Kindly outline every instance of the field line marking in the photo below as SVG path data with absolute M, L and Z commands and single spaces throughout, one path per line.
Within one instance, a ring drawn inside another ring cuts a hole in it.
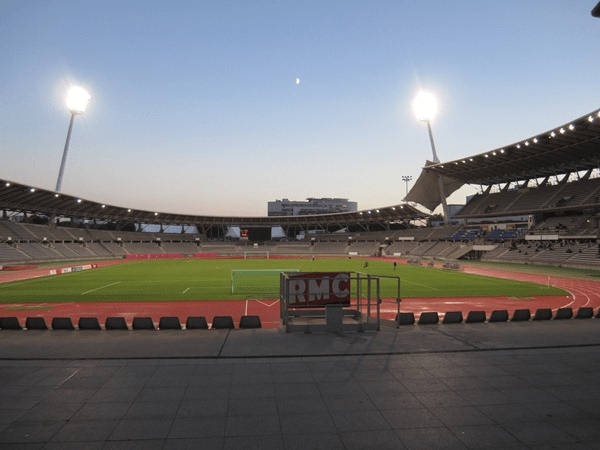
M 183 294 L 185 294 L 190 288 L 189 287 L 183 291 Z
M 405 280 L 402 282 L 407 283 L 409 283 L 417 285 L 428 288 L 434 290 L 440 290 L 436 288 L 428 285 L 423 285 L 425 284 L 417 283 L 409 280 Z
M 257 302 L 268 307 L 271 307 L 277 304 L 278 302 L 279 301 L 274 301 L 270 304 L 267 303 L 263 301 L 259 300 L 254 300 Z
M 114 283 L 113 283 L 96 288 L 82 293 L 81 295 L 84 295 L 101 289 L 112 286 L 117 284 L 121 282 L 119 281 Z

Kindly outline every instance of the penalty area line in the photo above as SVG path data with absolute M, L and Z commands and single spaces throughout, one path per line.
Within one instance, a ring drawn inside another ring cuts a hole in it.
M 120 283 L 120 281 L 113 283 L 96 288 L 85 292 L 81 293 L 81 295 L 84 295 L 101 289 L 115 285 Z

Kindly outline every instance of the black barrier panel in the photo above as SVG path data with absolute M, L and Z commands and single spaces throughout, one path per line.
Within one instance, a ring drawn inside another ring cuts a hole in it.
M 565 308 L 560 308 L 558 309 L 554 318 L 555 320 L 559 320 L 572 319 L 573 317 L 573 313 L 572 308 L 568 307 L 563 307 Z
M 105 323 L 105 329 L 108 330 L 127 330 L 129 329 L 123 317 L 107 317 Z
M 466 319 L 466 323 L 484 323 L 486 320 L 486 315 L 485 311 L 469 311 L 469 312 Z
M 534 321 L 545 320 L 551 320 L 552 318 L 552 310 L 548 308 L 545 308 L 541 309 L 537 309 L 534 315 L 533 319 Z
M 241 317 L 239 325 L 239 328 L 260 328 L 262 327 L 260 317 L 256 315 L 249 316 L 247 315 Z
M 211 328 L 214 329 L 232 329 L 234 328 L 234 324 L 233 320 L 231 316 L 215 316 L 213 319 Z
M 27 317 L 26 320 L 25 327 L 29 330 L 47 330 L 48 328 L 45 321 L 43 317 Z
M 583 307 L 579 308 L 578 312 L 575 318 L 578 319 L 585 319 L 592 318 L 593 316 L 593 308 L 591 307 Z
M 529 309 L 518 309 L 516 310 L 515 310 L 511 319 L 512 322 L 523 321 L 529 321 L 531 317 L 531 314 Z
M 461 311 L 455 311 L 451 312 L 446 312 L 444 316 L 444 318 L 442 322 L 444 324 L 459 324 L 463 322 L 463 316 Z
M 75 330 L 74 326 L 70 318 L 60 317 L 56 317 L 52 319 L 51 325 L 53 330 Z
M 7 330 L 22 330 L 22 328 L 19 322 L 17 317 L 0 317 L 0 329 Z
M 186 323 L 186 329 L 190 330 L 191 329 L 207 329 L 209 328 L 205 317 L 201 316 L 191 316 L 187 318 Z
M 414 325 L 415 322 L 415 318 L 414 313 L 410 312 L 406 312 L 408 313 L 398 313 L 396 319 L 399 325 Z
M 78 322 L 78 326 L 79 330 L 101 330 L 101 327 L 99 322 L 97 318 L 93 317 L 81 317 Z
M 437 324 L 439 321 L 439 317 L 437 312 L 422 312 L 420 316 L 418 323 L 420 325 Z
M 178 317 L 161 317 L 159 321 L 159 326 L 157 327 L 161 330 L 172 329 L 181 330 L 181 325 Z
M 132 329 L 135 330 L 155 330 L 154 324 L 151 317 L 134 317 L 132 324 Z
M 507 322 L 509 317 L 508 312 L 507 310 L 493 310 L 491 314 L 489 320 L 489 322 Z

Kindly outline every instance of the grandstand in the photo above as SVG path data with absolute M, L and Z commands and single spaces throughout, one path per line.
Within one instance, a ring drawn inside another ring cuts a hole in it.
M 195 216 L 135 210 L 104 204 L 4 180 L 0 180 L 0 265 L 63 260 L 118 258 L 140 254 L 233 256 L 251 250 L 268 251 L 271 255 L 420 257 L 444 259 L 474 259 L 595 268 L 600 267 L 599 251 L 600 185 L 600 110 L 596 110 L 571 122 L 507 146 L 457 160 L 435 164 L 427 162 L 421 175 L 404 200 L 411 202 L 378 209 L 319 215 L 267 217 L 233 217 Z M 430 215 L 417 208 L 418 204 L 433 211 L 440 203 L 438 190 L 430 187 L 441 176 L 447 196 L 465 184 L 477 186 L 479 190 L 456 215 L 463 223 L 439 227 L 427 226 Z M 251 229 L 283 227 L 286 239 L 271 241 L 232 241 L 225 238 L 229 226 L 238 226 Z M 165 229 L 173 224 L 181 228 L 181 233 L 165 233 Z M 143 232 L 148 225 L 160 225 L 161 232 Z M 198 231 L 189 234 L 185 227 Z

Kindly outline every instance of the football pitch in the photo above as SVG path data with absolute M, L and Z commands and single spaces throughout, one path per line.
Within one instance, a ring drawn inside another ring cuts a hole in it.
M 257 286 L 266 285 L 259 289 L 254 288 L 249 292 L 232 293 L 231 280 L 232 270 L 284 270 L 296 269 L 303 272 L 357 272 L 401 278 L 401 298 L 500 296 L 516 298 L 551 295 L 569 295 L 564 291 L 555 287 L 527 282 L 468 274 L 451 270 L 398 264 L 395 270 L 392 262 L 387 261 L 369 260 L 367 268 L 363 259 L 334 258 L 330 259 L 312 259 L 188 260 L 158 260 L 122 263 L 95 269 L 0 284 L 0 303 L 120 302 L 232 300 L 245 300 L 255 298 L 278 298 L 277 272 L 269 282 L 259 281 Z M 382 279 L 381 297 L 395 297 L 397 283 L 396 279 Z

